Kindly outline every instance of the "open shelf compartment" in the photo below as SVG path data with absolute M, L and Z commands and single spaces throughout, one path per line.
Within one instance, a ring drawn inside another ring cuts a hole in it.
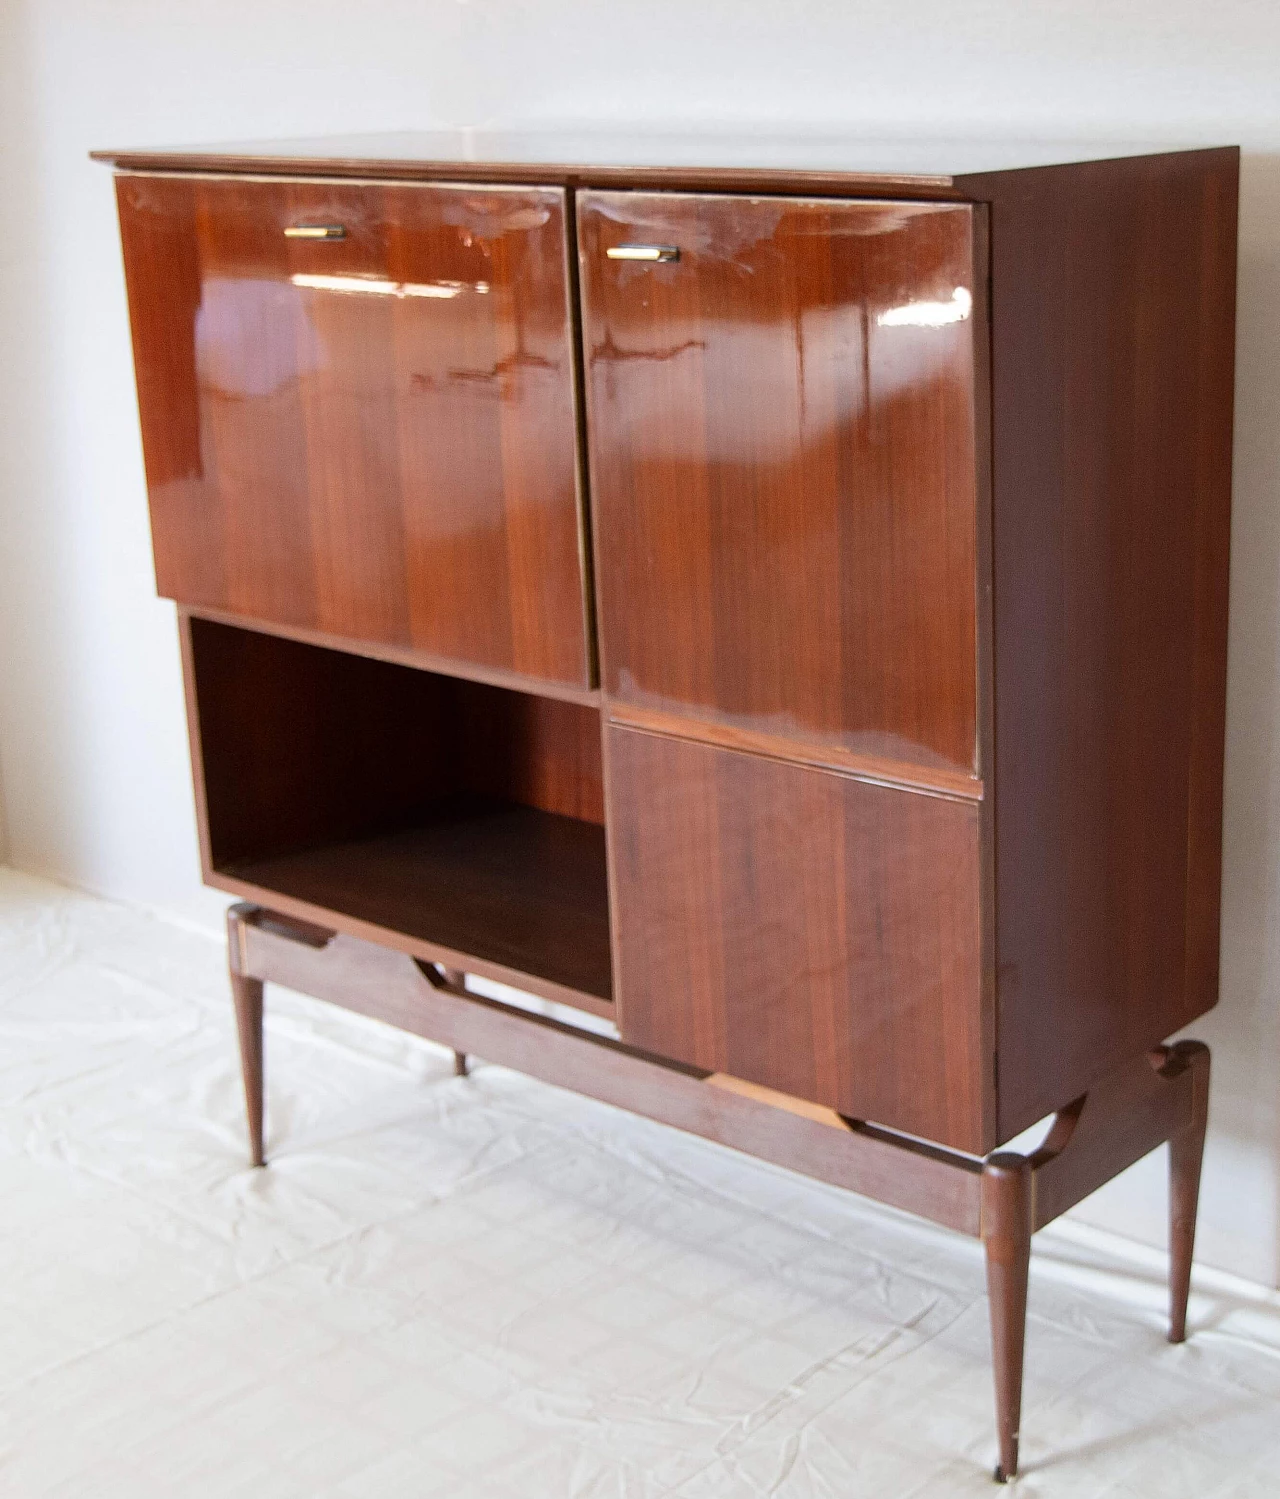
M 278 895 L 342 926 L 353 921 L 529 979 L 534 992 L 584 996 L 598 1002 L 612 1000 L 599 710 L 376 660 L 188 616 L 187 667 L 193 726 L 203 774 L 206 874 L 214 884 L 259 900 Z

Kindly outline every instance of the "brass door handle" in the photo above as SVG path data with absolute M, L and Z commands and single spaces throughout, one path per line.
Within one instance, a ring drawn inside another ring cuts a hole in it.
M 329 224 L 298 224 L 284 227 L 284 237 L 292 239 L 319 240 L 339 240 L 346 237 L 346 226 Z
M 666 245 L 625 244 L 606 248 L 606 258 L 617 260 L 651 262 L 671 262 L 680 260 L 680 252 L 678 247 Z

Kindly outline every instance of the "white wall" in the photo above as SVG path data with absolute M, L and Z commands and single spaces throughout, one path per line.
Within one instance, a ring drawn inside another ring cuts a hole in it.
M 1218 1075 L 1200 1240 L 1204 1260 L 1272 1284 L 1280 1277 L 1277 1177 L 1280 1167 L 1280 506 L 1280 11 L 1273 0 L 1133 0 L 1107 5 L 1078 0 L 864 0 L 612 0 L 470 0 L 253 0 L 199 4 L 160 0 L 0 0 L 0 584 L 0 772 L 12 862 L 98 891 L 210 915 L 217 904 L 199 888 L 172 609 L 154 599 L 127 332 L 109 173 L 85 160 L 88 148 L 454 124 L 657 122 L 678 128 L 750 127 L 1037 138 L 1132 139 L 1180 144 L 1240 142 L 1244 147 L 1222 1006 L 1195 1030 L 1214 1045 Z M 1160 1243 L 1164 1209 L 1161 1162 L 1151 1160 L 1080 1210 L 1093 1221 Z

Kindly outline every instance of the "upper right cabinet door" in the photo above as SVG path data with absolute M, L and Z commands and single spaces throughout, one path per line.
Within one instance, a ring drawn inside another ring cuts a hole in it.
M 921 771 L 964 780 L 977 776 L 977 487 L 975 368 L 982 273 L 975 265 L 974 213 L 970 205 L 585 191 L 578 195 L 591 475 L 605 692 L 614 717 L 716 726 L 711 737 L 816 757 L 867 757 L 912 780 Z

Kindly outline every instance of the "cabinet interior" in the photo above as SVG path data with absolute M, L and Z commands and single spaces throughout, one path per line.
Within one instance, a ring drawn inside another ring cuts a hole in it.
M 599 714 L 596 708 L 423 671 L 197 618 L 190 618 L 190 664 L 207 806 L 209 873 L 454 951 L 599 999 L 612 999 Z

